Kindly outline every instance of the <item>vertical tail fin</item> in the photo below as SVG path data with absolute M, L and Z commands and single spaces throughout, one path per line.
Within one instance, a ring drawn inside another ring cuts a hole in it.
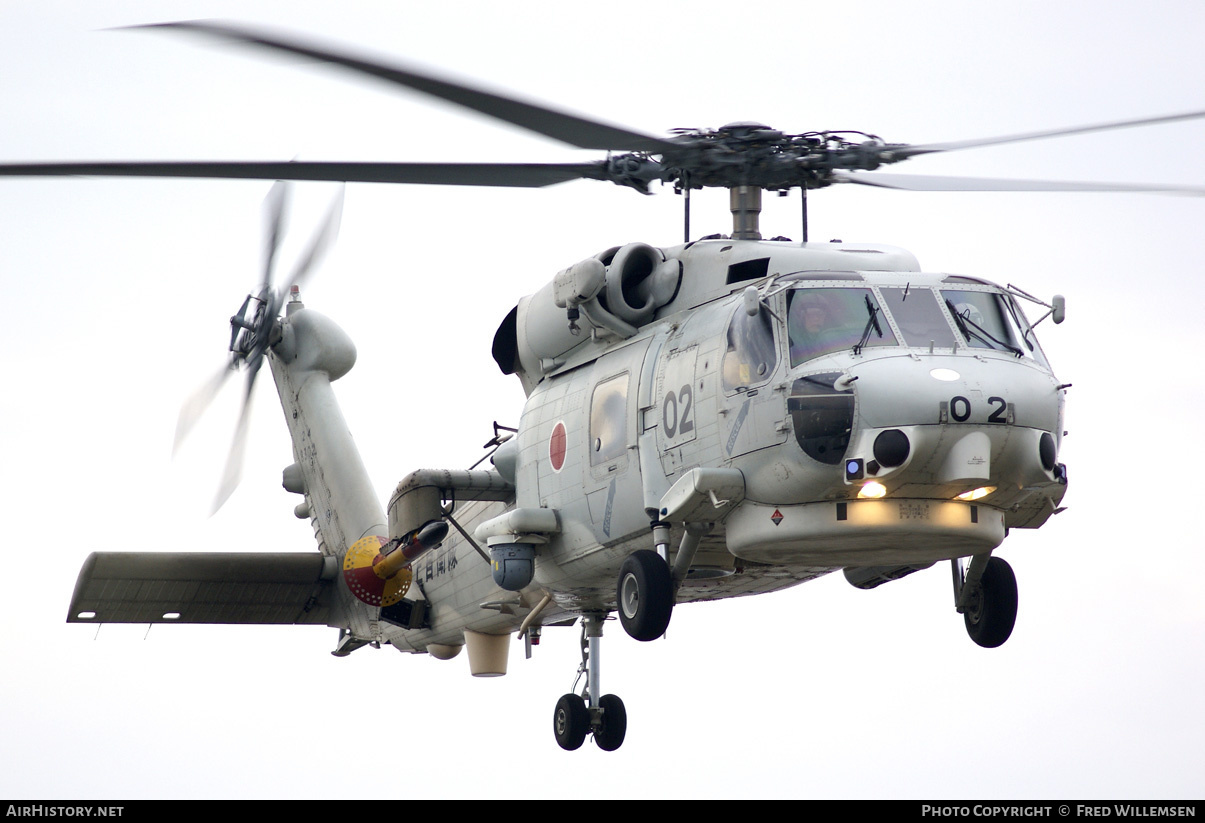
M 270 362 L 293 445 L 296 469 L 289 469 L 293 479 L 291 490 L 303 492 L 322 552 L 341 557 L 348 547 L 366 535 L 387 535 L 386 519 L 380 500 L 376 497 L 361 458 L 335 398 L 331 383 L 351 370 L 357 353 L 348 335 L 331 320 L 305 306 L 294 296 L 281 320 L 281 338 L 273 347 Z M 299 479 L 301 488 L 294 487 Z

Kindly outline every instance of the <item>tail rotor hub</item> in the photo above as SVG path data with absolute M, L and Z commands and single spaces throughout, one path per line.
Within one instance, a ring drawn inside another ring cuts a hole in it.
M 262 280 L 257 292 L 248 294 L 237 311 L 229 319 L 231 334 L 228 348 L 232 356 L 226 366 L 185 404 L 177 424 L 176 441 L 177 447 L 233 371 L 245 366 L 247 373 L 240 414 L 222 482 L 215 502 L 214 511 L 221 507 L 238 483 L 249 418 L 249 409 L 255 380 L 268 350 L 281 340 L 282 328 L 278 318 L 286 294 L 296 293 L 337 235 L 342 208 L 342 191 L 338 196 L 287 281 L 273 288 L 273 270 L 282 234 L 288 195 L 288 185 L 278 180 L 265 201 L 267 216 L 266 249 Z

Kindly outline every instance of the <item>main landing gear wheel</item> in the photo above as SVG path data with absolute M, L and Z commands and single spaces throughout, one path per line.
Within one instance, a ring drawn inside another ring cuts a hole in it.
M 625 706 L 620 698 L 612 694 L 597 696 L 601 690 L 600 651 L 603 624 L 607 616 L 605 612 L 590 612 L 582 614 L 582 661 L 574 687 L 575 691 L 583 674 L 587 680 L 581 697 L 572 692 L 559 698 L 554 713 L 554 734 L 559 745 L 566 750 L 575 750 L 581 747 L 587 735 L 593 733 L 596 744 L 604 751 L 615 751 L 623 744 L 626 734 L 627 717 Z
M 986 648 L 999 647 L 1008 639 L 1014 627 L 1018 605 L 1018 591 L 1014 572 L 1005 560 L 991 556 L 984 570 L 977 592 L 972 593 L 963 616 L 968 634 L 975 643 Z
M 621 699 L 617 695 L 609 694 L 600 698 L 599 705 L 601 712 L 601 716 L 594 730 L 594 739 L 599 748 L 605 751 L 614 751 L 622 745 L 625 737 L 627 720 L 625 707 Z
M 566 694 L 558 700 L 554 714 L 554 732 L 557 742 L 563 749 L 572 751 L 581 747 L 591 727 L 590 713 L 582 697 L 574 694 Z M 619 739 L 622 741 L 622 731 Z
M 671 617 L 674 603 L 674 589 L 669 566 L 661 556 L 650 550 L 639 550 L 629 555 L 620 568 L 617 586 L 617 600 L 620 619 L 625 631 L 637 641 L 651 641 L 665 634 Z

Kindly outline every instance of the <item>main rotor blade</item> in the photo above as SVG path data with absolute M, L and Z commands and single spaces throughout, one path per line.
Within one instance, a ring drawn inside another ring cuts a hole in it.
M 132 161 L 116 162 L 12 163 L 0 164 L 0 176 L 86 176 L 255 179 L 390 183 L 538 188 L 581 178 L 605 179 L 606 163 L 548 164 L 472 163 L 323 162 L 229 161 Z
M 471 87 L 439 78 L 397 65 L 387 65 L 266 32 L 209 21 L 179 21 L 130 28 L 173 28 L 219 37 L 308 57 L 339 66 L 437 97 L 494 118 L 581 148 L 593 149 L 661 152 L 676 145 L 671 142 Z
M 836 171 L 831 174 L 834 182 L 856 184 L 908 191 L 988 191 L 1109 192 L 1157 193 L 1197 196 L 1205 196 L 1205 187 L 1195 187 L 1166 184 L 1097 183 L 1089 182 L 1024 180 L 896 174 L 872 172 L 861 172 L 851 173 Z
M 1192 112 L 1148 118 L 1118 121 L 1074 127 L 1031 132 L 1005 136 L 939 143 L 912 145 L 898 148 L 890 147 L 889 152 L 893 160 L 904 159 L 925 154 L 944 152 L 1017 142 L 1066 136 L 1095 132 L 1152 125 L 1205 118 L 1205 111 Z

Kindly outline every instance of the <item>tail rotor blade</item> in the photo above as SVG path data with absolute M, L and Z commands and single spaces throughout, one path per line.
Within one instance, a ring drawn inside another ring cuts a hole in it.
M 212 511 L 216 513 L 239 485 L 250 424 L 250 412 L 255 382 L 266 355 L 270 332 L 291 286 L 300 285 L 310 277 L 317 264 L 338 237 L 345 191 L 341 187 L 318 230 L 312 238 L 289 279 L 276 289 L 271 288 L 272 269 L 283 230 L 284 217 L 288 202 L 289 186 L 278 181 L 273 187 L 265 202 L 268 223 L 264 283 L 253 331 L 254 345 L 245 350 L 242 356 L 246 363 L 247 377 L 242 404 L 232 443 Z M 240 356 L 236 354 L 230 367 L 203 388 L 188 407 L 186 432 L 228 375 L 237 366 Z
M 280 244 L 290 192 L 289 183 L 279 180 L 274 183 L 264 202 L 266 231 L 265 238 L 265 259 L 261 293 L 265 293 L 271 286 L 275 260 Z
M 336 240 L 340 228 L 345 188 L 341 187 L 288 280 L 273 288 L 274 270 L 284 232 L 291 190 L 287 182 L 277 179 L 265 199 L 264 265 L 261 284 L 256 294 L 248 295 L 235 315 L 230 318 L 231 331 L 230 358 L 225 366 L 197 389 L 181 407 L 173 443 L 173 455 L 212 402 L 232 373 L 244 367 L 247 373 L 241 406 L 232 442 L 211 513 L 216 513 L 226 502 L 239 484 L 249 431 L 253 393 L 256 379 L 265 359 L 282 305 L 292 286 L 301 284 L 311 277 L 316 265 Z
M 236 369 L 233 361 L 226 365 L 212 377 L 199 387 L 189 398 L 182 407 L 178 419 L 174 439 L 172 452 L 173 457 L 196 423 L 204 413 L 225 382 Z
M 220 485 L 210 514 L 216 513 L 230 497 L 240 482 L 250 420 L 250 411 L 255 381 L 259 368 L 262 363 L 262 356 L 250 362 L 242 406 Z
M 337 239 L 341 223 L 341 218 L 344 201 L 344 187 L 340 188 L 320 227 L 313 237 L 308 247 L 296 266 L 289 281 L 283 285 L 281 297 L 288 292 L 291 286 L 302 286 L 311 275 L 317 262 L 323 257 Z

